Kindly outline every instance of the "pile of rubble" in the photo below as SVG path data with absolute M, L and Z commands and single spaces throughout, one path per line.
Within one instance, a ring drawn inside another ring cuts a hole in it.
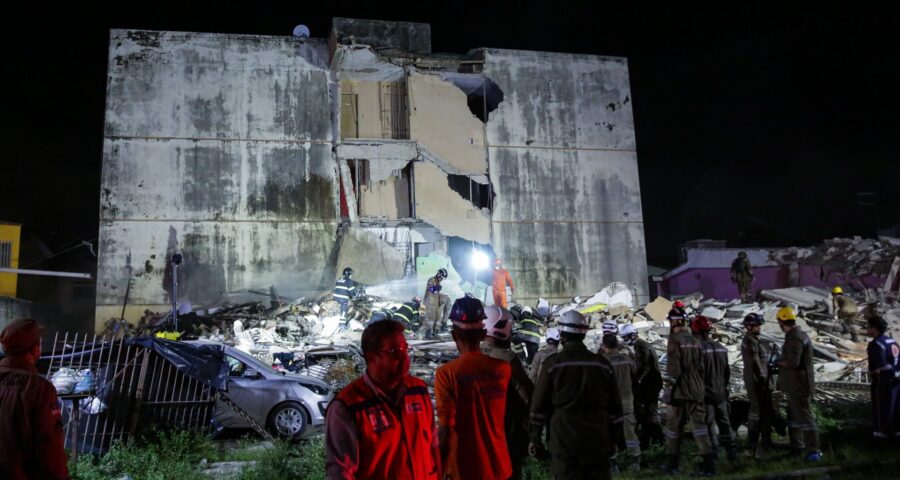
M 347 314 L 348 321 L 342 320 L 339 304 L 329 295 L 314 301 L 287 302 L 272 290 L 269 302 L 254 302 L 193 310 L 186 307 L 179 315 L 179 330 L 181 338 L 206 340 L 225 343 L 253 354 L 275 368 L 316 376 L 338 385 L 346 384 L 361 373 L 363 360 L 358 347 L 365 324 L 373 312 L 397 307 L 401 303 L 363 293 L 354 300 Z M 877 313 L 886 318 L 892 332 L 900 334 L 900 303 L 897 298 L 871 294 L 868 290 L 847 293 L 856 299 L 862 311 L 856 326 L 863 341 L 852 343 L 841 331 L 831 312 L 831 292 L 820 288 L 799 287 L 761 292 L 761 301 L 753 303 L 727 302 L 704 298 L 699 292 L 681 298 L 689 314 L 703 315 L 714 322 L 713 337 L 727 347 L 733 371 L 733 390 L 740 391 L 742 361 L 739 349 L 743 334 L 742 319 L 750 313 L 760 313 L 765 318 L 762 339 L 780 348 L 784 337 L 775 320 L 776 309 L 785 304 L 793 305 L 799 314 L 798 323 L 814 342 L 817 381 L 866 381 L 865 317 Z M 533 310 L 535 316 L 548 328 L 554 325 L 557 317 L 566 311 L 575 309 L 589 317 L 593 327 L 585 339 L 589 348 L 597 350 L 601 342 L 600 322 L 611 319 L 619 323 L 632 323 L 646 340 L 651 343 L 664 364 L 669 326 L 666 317 L 674 301 L 660 296 L 646 305 L 636 305 L 634 293 L 623 283 L 613 283 L 588 298 L 575 297 L 568 303 L 556 306 L 541 298 Z M 445 331 L 435 339 L 423 341 L 417 333 L 410 334 L 411 369 L 414 374 L 430 382 L 438 366 L 457 357 L 456 345 Z M 885 244 L 872 241 L 860 243 L 832 240 L 823 252 L 813 250 L 793 252 L 805 259 L 816 258 L 827 262 L 847 252 L 838 248 L 848 248 L 864 255 L 855 261 L 859 270 L 884 267 L 879 255 L 889 250 Z M 113 319 L 107 325 L 108 333 L 125 336 L 152 335 L 171 327 L 169 312 L 156 313 L 148 311 L 135 327 Z
M 822 245 L 805 248 L 793 247 L 771 251 L 770 257 L 775 261 L 781 264 L 789 264 L 795 262 L 802 264 L 811 264 L 821 266 L 826 277 L 833 272 L 848 276 L 863 277 L 870 275 L 876 275 L 883 276 L 889 274 L 896 257 L 900 256 L 900 239 L 885 237 L 877 239 L 864 239 L 858 236 L 853 238 L 836 238 L 824 241 Z

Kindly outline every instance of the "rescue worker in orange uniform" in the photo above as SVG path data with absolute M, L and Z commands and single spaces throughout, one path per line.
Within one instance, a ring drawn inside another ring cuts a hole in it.
M 19 319 L 7 325 L 0 334 L 0 341 L 6 356 L 0 363 L 0 478 L 14 480 L 46 479 L 50 480 L 69 479 L 60 410 L 55 387 L 38 373 L 35 366 L 41 355 L 41 337 L 44 329 L 33 319 Z
M 483 304 L 476 298 L 468 295 L 455 301 L 450 314 L 453 326 L 452 335 L 460 354 L 458 358 L 436 369 L 434 387 L 438 416 L 438 431 L 444 478 L 448 477 L 454 480 L 507 480 L 513 472 L 506 439 L 504 422 L 507 404 L 506 399 L 511 377 L 511 367 L 509 362 L 489 357 L 481 352 L 480 343 L 485 339 L 486 333 L 484 322 L 486 316 Z
M 426 383 L 408 374 L 410 362 L 402 323 L 394 320 L 385 320 L 371 323 L 362 334 L 361 346 L 366 362 L 366 373 L 343 389 L 329 405 L 326 416 L 326 479 L 438 479 L 441 470 L 438 443 L 434 422 L 434 412 Z
M 504 308 L 508 308 L 508 301 L 506 293 L 506 286 L 508 285 L 510 289 L 510 294 L 514 294 L 514 286 L 509 271 L 503 268 L 501 260 L 497 257 L 492 273 L 492 287 L 494 304 Z

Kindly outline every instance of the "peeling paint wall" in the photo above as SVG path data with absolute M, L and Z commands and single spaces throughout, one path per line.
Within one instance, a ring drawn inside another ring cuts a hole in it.
M 459 88 L 435 75 L 411 73 L 408 79 L 408 89 L 410 108 L 410 138 L 419 142 L 435 154 L 466 174 L 486 174 L 484 131 L 484 124 L 471 113 L 467 105 L 467 96 Z
M 496 196 L 492 221 L 494 246 L 516 281 L 518 299 L 531 300 L 540 295 L 559 298 L 596 292 L 614 280 L 631 286 L 642 300 L 648 300 L 645 246 L 627 62 L 623 59 L 580 55 L 485 49 L 484 74 L 501 88 L 505 96 L 487 123 L 491 180 Z
M 416 216 L 420 219 L 436 227 L 446 236 L 457 236 L 480 243 L 489 243 L 490 235 L 490 219 L 488 211 L 477 208 L 471 203 L 449 188 L 446 174 L 433 164 L 426 162 L 415 162 L 414 167 Z
M 331 91 L 326 47 L 322 41 L 308 40 L 304 43 L 285 37 L 115 30 L 110 35 L 106 120 L 102 172 L 96 323 L 120 314 L 129 277 L 134 279 L 128 304 L 160 310 L 171 301 L 172 270 L 165 260 L 176 250 L 184 253 L 185 263 L 179 270 L 179 299 L 198 305 L 219 302 L 230 292 L 276 286 L 284 296 L 320 287 L 323 267 L 332 253 L 337 225 L 337 180 L 332 151 Z M 135 315 L 139 308 L 129 308 L 129 315 Z

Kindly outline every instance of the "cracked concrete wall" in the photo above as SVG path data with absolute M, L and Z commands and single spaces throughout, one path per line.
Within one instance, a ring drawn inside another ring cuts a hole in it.
M 354 271 L 354 280 L 367 285 L 376 285 L 389 282 L 404 277 L 407 257 L 376 234 L 359 227 L 350 227 L 346 233 L 341 244 L 336 271 L 340 272 L 346 267 L 352 267 Z
M 500 86 L 505 98 L 491 115 L 487 128 L 491 179 L 496 196 L 493 215 L 494 246 L 517 283 L 517 298 L 530 301 L 538 296 L 564 298 L 596 292 L 612 281 L 623 282 L 636 290 L 641 300 L 648 300 L 645 244 L 627 63 L 625 59 L 581 55 L 488 49 L 484 51 L 484 74 Z
M 338 215 L 336 170 L 332 155 L 331 88 L 325 43 L 284 37 L 112 30 L 110 40 L 100 217 L 96 323 L 120 315 L 129 276 L 134 278 L 128 304 L 160 310 L 170 302 L 172 271 L 166 260 L 175 250 L 183 252 L 186 264 L 179 271 L 179 299 L 198 304 L 220 302 L 228 292 L 276 286 L 283 295 L 317 288 L 333 247 Z M 140 309 L 131 307 L 126 317 L 131 321 Z
M 435 154 L 466 174 L 485 174 L 487 167 L 485 156 L 484 124 L 472 114 L 467 105 L 467 97 L 459 88 L 435 75 L 411 73 L 408 78 L 408 90 L 410 109 L 410 138 L 419 142 Z
M 490 235 L 490 219 L 488 211 L 479 209 L 449 188 L 446 174 L 433 164 L 426 162 L 415 162 L 414 167 L 416 217 L 436 227 L 446 236 L 457 236 L 480 243 L 489 243 Z

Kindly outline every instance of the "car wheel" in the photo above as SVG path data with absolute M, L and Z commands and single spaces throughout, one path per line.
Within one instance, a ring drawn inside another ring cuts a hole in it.
M 275 407 L 269 415 L 268 430 L 273 436 L 283 438 L 290 440 L 299 440 L 305 431 L 309 423 L 309 416 L 303 406 L 295 402 L 284 402 Z

